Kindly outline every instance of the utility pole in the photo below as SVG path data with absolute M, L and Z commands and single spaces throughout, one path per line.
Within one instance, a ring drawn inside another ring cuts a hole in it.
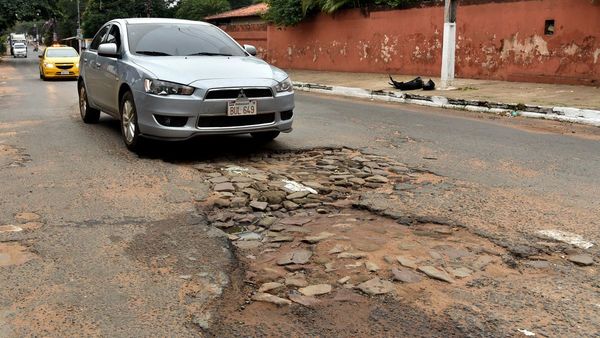
M 451 87 L 454 80 L 455 70 L 456 31 L 456 11 L 458 0 L 445 0 L 444 19 L 443 43 L 441 76 L 441 89 L 447 89 Z
M 79 0 L 77 0 L 77 44 L 79 47 L 79 53 L 81 56 L 81 44 L 83 41 L 83 33 L 81 30 L 81 12 L 79 4 Z
M 53 33 L 52 34 L 53 36 L 52 41 L 53 39 L 52 44 L 58 43 L 58 36 L 56 32 L 56 20 L 54 16 L 52 19 L 52 29 Z
M 82 36 L 80 16 L 80 0 L 77 0 L 77 32 L 78 50 L 79 54 L 81 54 Z

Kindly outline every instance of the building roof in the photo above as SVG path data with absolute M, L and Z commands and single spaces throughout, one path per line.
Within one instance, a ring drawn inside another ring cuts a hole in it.
M 205 20 L 209 20 L 229 18 L 238 18 L 245 17 L 258 16 L 266 12 L 268 8 L 268 5 L 264 3 L 260 3 L 249 6 L 233 10 L 228 11 L 214 15 L 206 17 Z

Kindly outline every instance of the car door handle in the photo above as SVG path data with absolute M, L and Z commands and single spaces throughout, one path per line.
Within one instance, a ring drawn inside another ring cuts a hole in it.
M 94 65 L 96 68 L 100 68 L 101 64 L 102 63 L 96 62 L 94 62 Z

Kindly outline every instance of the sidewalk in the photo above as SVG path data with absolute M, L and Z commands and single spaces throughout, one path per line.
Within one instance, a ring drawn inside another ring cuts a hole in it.
M 600 126 L 600 88 L 596 87 L 513 82 L 466 79 L 457 79 L 454 84 L 455 90 L 414 91 L 400 92 L 388 84 L 389 80 L 387 74 L 330 72 L 301 70 L 286 70 L 294 82 L 297 90 L 311 91 L 356 97 L 370 98 L 385 101 L 402 102 L 447 108 L 462 109 L 494 113 L 517 113 L 525 116 L 570 121 Z M 396 81 L 412 80 L 415 76 L 392 75 Z M 437 86 L 440 82 L 439 78 L 432 78 Z M 425 82 L 429 77 L 423 77 Z

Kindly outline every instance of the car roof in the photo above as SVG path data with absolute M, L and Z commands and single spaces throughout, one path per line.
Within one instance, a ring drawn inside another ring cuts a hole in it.
M 125 19 L 119 19 L 111 21 L 113 22 L 119 22 L 129 24 L 141 24 L 156 23 L 187 24 L 195 24 L 209 26 L 212 24 L 200 21 L 186 20 L 182 19 L 160 18 L 127 18 Z

